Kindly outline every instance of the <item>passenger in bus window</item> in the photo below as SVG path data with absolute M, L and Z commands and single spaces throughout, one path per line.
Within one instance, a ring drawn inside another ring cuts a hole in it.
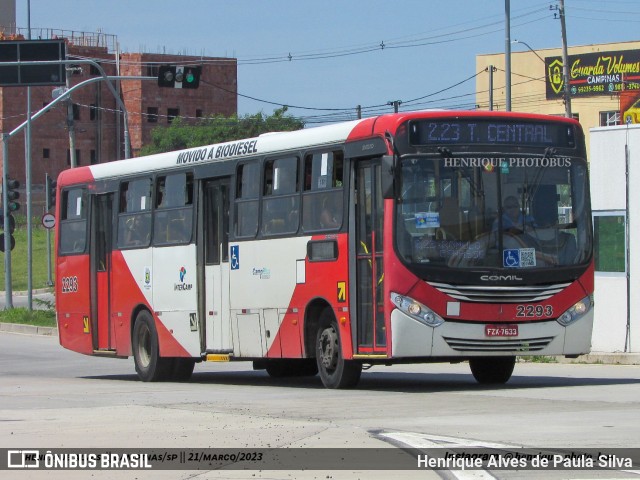
M 514 195 L 506 197 L 503 205 L 502 224 L 502 230 L 514 234 L 522 233 L 526 225 L 531 225 L 534 219 L 529 215 L 524 215 L 518 200 Z M 498 219 L 494 223 L 493 230 L 498 231 Z
M 126 233 L 125 240 L 126 246 L 146 246 L 149 244 L 150 236 L 150 215 L 133 215 L 125 220 Z
M 322 206 L 319 223 L 321 228 L 326 229 L 339 227 L 341 223 L 338 219 L 339 215 L 332 196 L 325 196 L 322 201 Z

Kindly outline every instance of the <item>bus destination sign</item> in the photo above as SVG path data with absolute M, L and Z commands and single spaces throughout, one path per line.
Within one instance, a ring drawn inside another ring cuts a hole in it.
M 575 148 L 575 141 L 574 126 L 555 123 L 515 120 L 453 119 L 434 119 L 411 122 L 409 130 L 410 134 L 410 145 L 415 146 L 422 146 L 460 144 L 479 145 L 508 144 L 533 147 L 554 146 L 564 148 Z

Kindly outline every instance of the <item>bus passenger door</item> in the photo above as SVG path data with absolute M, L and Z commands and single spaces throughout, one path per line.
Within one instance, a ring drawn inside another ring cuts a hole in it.
M 113 193 L 93 195 L 90 238 L 91 300 L 91 325 L 85 325 L 86 330 L 90 328 L 94 350 L 115 350 L 115 337 L 112 330 L 111 313 L 111 276 L 112 264 L 111 260 L 113 225 Z
M 379 354 L 386 353 L 386 334 L 384 319 L 383 283 L 384 279 L 383 262 L 383 203 L 380 180 L 381 170 L 380 160 L 357 162 L 355 182 L 357 194 L 355 212 L 356 283 L 352 291 L 356 291 L 357 333 L 357 354 Z
M 203 214 L 199 217 L 203 223 L 199 229 L 203 233 L 204 259 L 204 285 L 203 290 L 205 298 L 205 351 L 212 353 L 228 353 L 233 351 L 231 328 L 229 293 L 229 254 L 228 249 L 229 227 L 229 190 L 230 182 L 228 178 L 205 181 L 203 191 L 204 195 L 203 208 Z

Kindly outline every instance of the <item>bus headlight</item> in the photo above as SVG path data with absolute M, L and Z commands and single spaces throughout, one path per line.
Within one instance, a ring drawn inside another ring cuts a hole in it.
M 394 305 L 400 310 L 412 318 L 422 323 L 431 327 L 436 327 L 444 323 L 444 319 L 426 306 L 409 297 L 392 292 L 391 293 L 391 299 Z
M 592 296 L 587 296 L 578 302 L 562 314 L 557 320 L 562 326 L 567 326 L 573 323 L 582 317 L 587 313 L 593 308 L 593 300 Z

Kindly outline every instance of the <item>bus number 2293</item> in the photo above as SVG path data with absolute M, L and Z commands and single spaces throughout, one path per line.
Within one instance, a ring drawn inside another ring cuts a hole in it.
M 78 280 L 77 276 L 70 276 L 68 277 L 62 277 L 61 279 L 62 289 L 62 293 L 69 293 L 78 291 Z
M 550 305 L 517 305 L 516 309 L 517 309 L 516 317 L 522 318 L 545 317 L 549 317 L 553 316 L 553 307 Z

